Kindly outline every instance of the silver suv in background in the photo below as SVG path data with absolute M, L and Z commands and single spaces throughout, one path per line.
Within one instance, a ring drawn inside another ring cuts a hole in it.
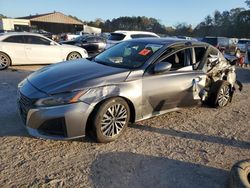
M 238 42 L 237 46 L 240 50 L 241 52 L 245 52 L 246 50 L 246 44 L 249 43 L 250 43 L 250 39 L 240 39 Z
M 107 41 L 107 45 L 106 45 L 105 49 L 107 49 L 111 47 L 116 44 L 126 40 L 140 38 L 161 38 L 156 34 L 151 32 L 139 31 L 128 31 L 118 30 L 120 31 L 116 31 L 112 33 L 110 33 L 110 34 Z

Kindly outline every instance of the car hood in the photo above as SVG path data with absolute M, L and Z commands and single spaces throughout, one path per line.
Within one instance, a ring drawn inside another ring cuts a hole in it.
M 130 71 L 128 69 L 118 68 L 108 66 L 97 63 L 93 61 L 90 61 L 86 59 L 77 59 L 79 60 L 68 61 L 52 65 L 47 66 L 37 71 L 32 74 L 27 78 L 30 83 L 39 90 L 51 95 L 51 94 L 55 94 L 75 90 L 101 86 L 105 85 L 114 84 L 124 81 L 127 77 Z

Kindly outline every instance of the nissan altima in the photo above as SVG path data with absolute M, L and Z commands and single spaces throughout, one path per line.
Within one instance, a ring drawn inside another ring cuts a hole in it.
M 50 64 L 55 63 L 66 60 L 71 60 L 79 58 L 85 58 L 89 56 L 86 50 L 79 47 L 68 45 L 61 45 L 50 39 L 43 36 L 39 34 L 36 34 L 24 32 L 15 33 L 9 32 L 11 33 L 0 34 L 0 70 L 5 69 L 12 65 L 18 65 L 41 64 Z
M 185 107 L 196 105 L 202 102 L 206 102 L 214 107 L 224 107 L 231 101 L 235 90 L 236 78 L 235 67 L 214 47 L 206 43 L 174 39 L 157 39 L 149 38 L 125 41 L 112 47 L 93 58 L 75 60 L 71 63 L 65 62 L 47 66 L 29 76 L 19 84 L 18 100 L 20 115 L 28 131 L 31 135 L 44 138 L 61 139 L 71 139 L 85 136 L 87 132 L 92 132 L 98 142 L 111 142 L 118 138 L 125 130 L 128 124 L 162 114 Z

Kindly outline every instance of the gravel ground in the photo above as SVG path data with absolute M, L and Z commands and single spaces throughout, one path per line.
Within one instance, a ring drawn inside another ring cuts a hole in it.
M 25 67 L 15 67 L 14 69 L 0 72 L 0 142 L 0 187 L 127 187 L 208 187 L 227 187 L 230 167 L 238 160 L 250 158 L 250 69 L 238 69 L 239 79 L 244 83 L 244 91 L 236 93 L 233 103 L 223 109 L 215 109 L 204 106 L 184 109 L 134 124 L 129 126 L 124 135 L 116 141 L 108 144 L 98 144 L 89 138 L 85 138 L 72 141 L 58 141 L 37 139 L 29 136 L 23 127 L 16 110 L 16 92 L 17 84 L 33 70 L 40 67 L 29 67 L 27 72 Z

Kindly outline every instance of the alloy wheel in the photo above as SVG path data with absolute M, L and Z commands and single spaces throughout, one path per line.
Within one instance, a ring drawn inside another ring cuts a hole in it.
M 218 105 L 222 107 L 226 106 L 230 98 L 230 91 L 228 86 L 223 86 L 225 87 L 222 87 L 219 93 L 218 98 Z
M 81 55 L 79 53 L 73 52 L 68 56 L 68 60 L 72 60 L 81 58 Z
M 106 113 L 103 116 L 101 122 L 101 128 L 102 134 L 108 137 L 112 137 L 119 134 L 123 129 L 126 124 L 126 121 L 128 117 L 128 113 L 127 110 L 124 105 L 120 104 L 115 104 L 113 105 L 107 109 Z
M 4 69 L 8 67 L 9 65 L 9 58 L 4 54 L 0 54 L 0 69 Z

